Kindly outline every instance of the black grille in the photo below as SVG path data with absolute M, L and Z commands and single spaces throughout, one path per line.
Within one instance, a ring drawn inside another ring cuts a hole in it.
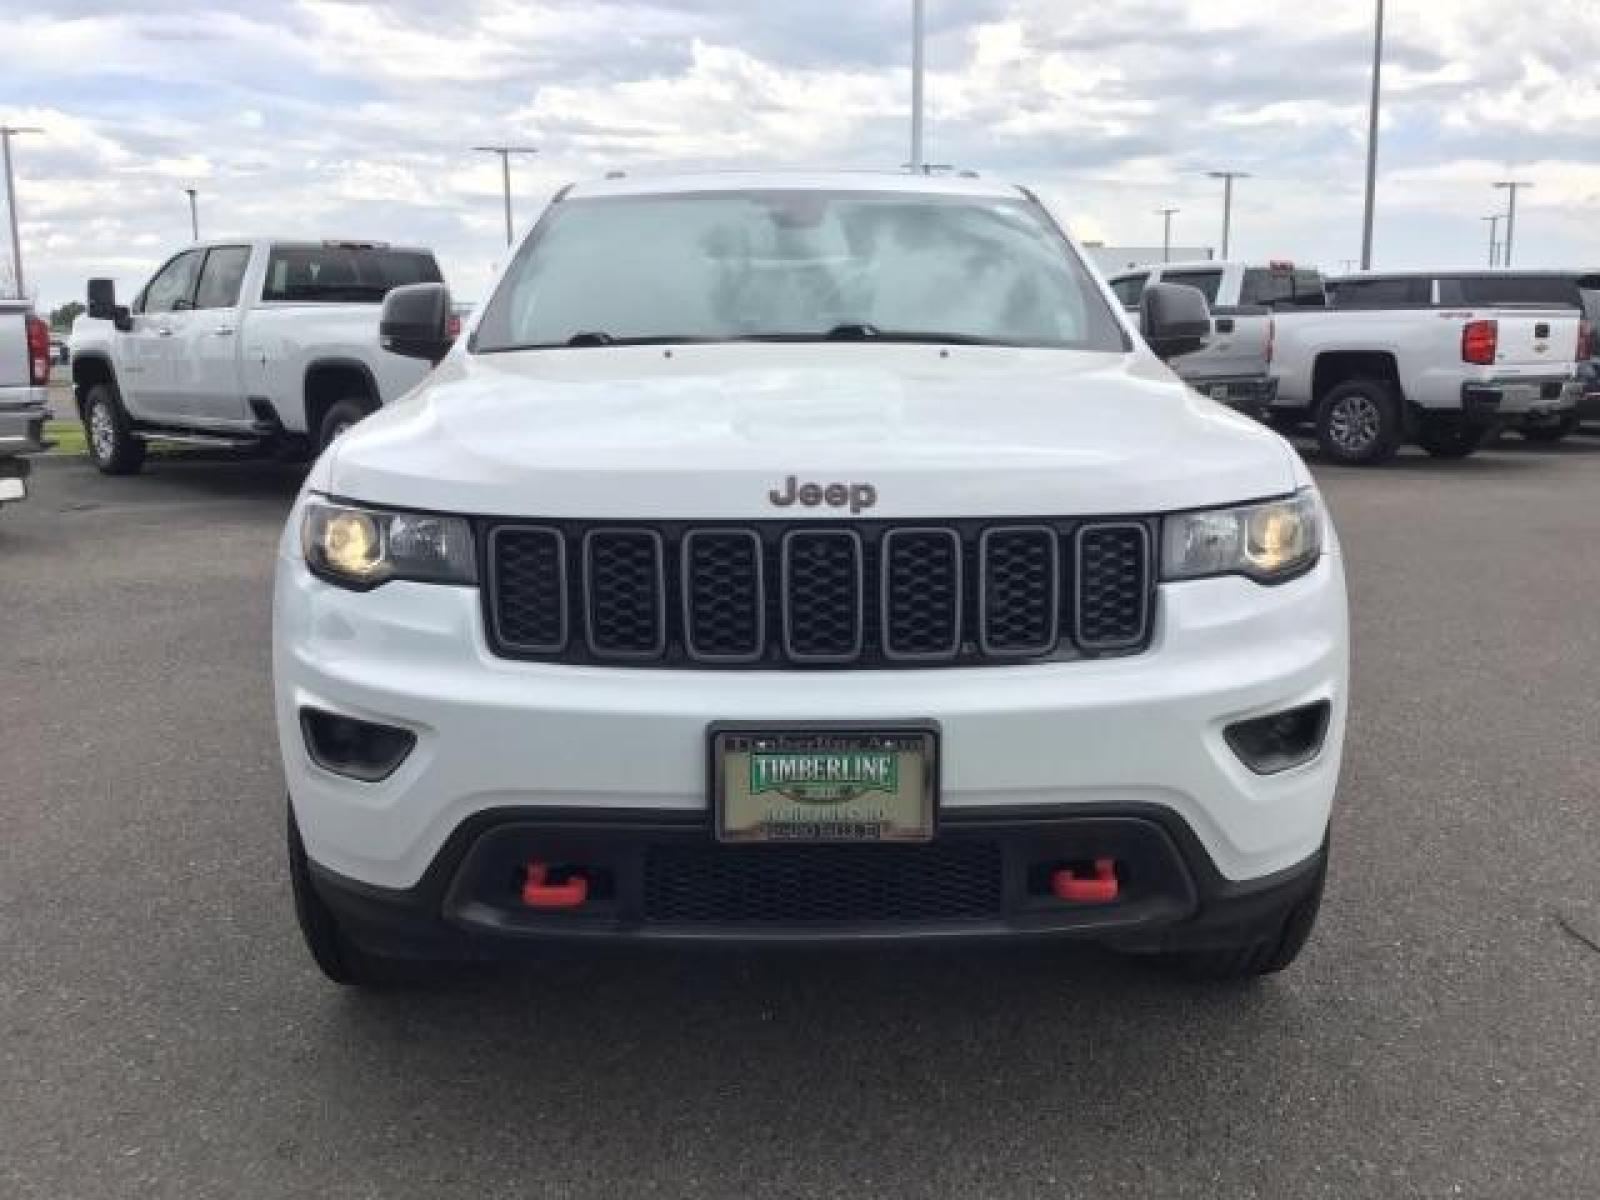
M 751 661 L 759 657 L 764 645 L 764 597 L 761 541 L 752 530 L 698 530 L 684 537 L 683 566 L 685 607 L 684 634 L 689 655 L 706 660 Z
M 1154 591 L 1150 554 L 1154 523 L 1146 520 L 1077 520 L 1062 518 L 1027 523 L 966 521 L 908 524 L 880 521 L 759 522 L 744 526 L 667 521 L 643 526 L 572 521 L 538 524 L 484 523 L 485 602 L 492 647 L 505 656 L 581 663 L 625 663 L 644 666 L 873 667 L 1041 661 L 1138 652 L 1149 639 Z
M 1059 554 L 1057 534 L 1047 527 L 1004 527 L 985 530 L 980 551 L 980 635 L 984 652 L 994 655 L 1036 655 L 1047 652 L 1057 642 L 1059 627 Z
M 862 544 L 856 532 L 844 530 L 788 532 L 783 543 L 783 577 L 785 648 L 789 657 L 799 662 L 851 662 L 860 656 L 863 633 L 863 577 Z
M 721 846 L 651 846 L 646 855 L 644 891 L 645 921 L 658 924 L 773 925 L 846 924 L 998 918 L 1003 905 L 1001 848 L 997 842 L 977 839 L 914 846 L 741 847 Z
M 882 553 L 882 636 L 885 655 L 892 659 L 947 659 L 955 657 L 961 647 L 961 541 L 955 530 L 927 529 L 897 529 L 884 535 Z
M 491 533 L 489 562 L 491 571 L 492 625 L 499 643 L 529 653 L 553 653 L 561 651 L 567 642 L 565 552 L 561 532 L 548 527 L 502 526 Z
M 645 658 L 658 656 L 664 648 L 665 636 L 663 549 L 661 535 L 649 529 L 591 530 L 584 540 L 584 581 L 590 601 L 586 611 L 590 649 L 602 658 Z
M 1145 615 L 1148 590 L 1148 531 L 1140 524 L 1090 526 L 1078 534 L 1078 591 L 1077 640 L 1087 648 L 1114 648 L 1135 644 L 1145 637 Z

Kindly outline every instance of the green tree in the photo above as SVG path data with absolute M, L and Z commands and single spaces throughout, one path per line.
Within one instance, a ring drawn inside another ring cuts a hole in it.
M 76 317 L 85 311 L 85 304 L 74 300 L 52 310 L 49 319 L 50 327 L 58 329 L 69 329 Z

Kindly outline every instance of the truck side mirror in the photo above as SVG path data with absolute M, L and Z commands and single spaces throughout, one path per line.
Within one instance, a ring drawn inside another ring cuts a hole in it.
M 87 313 L 93 319 L 110 320 L 118 330 L 126 331 L 132 328 L 131 318 L 126 307 L 116 304 L 114 280 L 106 278 L 93 278 L 88 281 L 88 302 Z
M 1212 331 L 1210 312 L 1206 299 L 1198 289 L 1183 284 L 1157 283 L 1146 287 L 1141 297 L 1140 308 L 1142 333 L 1152 352 L 1164 360 L 1195 352 L 1204 346 Z
M 394 354 L 424 359 L 435 365 L 448 353 L 453 341 L 449 332 L 450 300 L 447 288 L 442 283 L 419 283 L 394 288 L 387 293 L 382 306 L 379 325 L 379 338 L 382 348 Z

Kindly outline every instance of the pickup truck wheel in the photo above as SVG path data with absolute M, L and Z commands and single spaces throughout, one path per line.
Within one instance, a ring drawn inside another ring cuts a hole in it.
M 92 461 L 101 472 L 110 475 L 136 474 L 142 467 L 145 456 L 145 444 L 132 435 L 130 424 L 114 386 L 108 383 L 98 383 L 89 388 L 84 404 L 83 419 L 87 449 Z
M 1388 461 L 1398 450 L 1402 437 L 1400 404 L 1392 386 L 1385 380 L 1362 378 L 1340 383 L 1328 392 L 1318 408 L 1315 425 L 1318 442 L 1323 455 L 1336 462 L 1365 465 Z
M 1580 423 L 1577 413 L 1566 413 L 1550 424 L 1524 426 L 1519 431 L 1524 439 L 1534 443 L 1551 444 L 1558 442 L 1577 429 Z
M 317 444 L 319 451 L 324 450 L 341 435 L 371 413 L 371 406 L 363 399 L 347 398 L 335 402 L 324 415 L 319 431 Z
M 1469 456 L 1491 440 L 1499 431 L 1499 425 L 1470 425 L 1457 421 L 1425 421 L 1417 433 L 1417 442 L 1430 456 L 1446 459 L 1460 459 Z
M 330 981 L 350 987 L 373 988 L 405 982 L 408 976 L 406 964 L 369 953 L 353 943 L 341 930 L 332 912 L 315 891 L 307 855 L 291 807 L 288 817 L 287 844 L 290 876 L 296 917 L 307 947 L 315 963 Z

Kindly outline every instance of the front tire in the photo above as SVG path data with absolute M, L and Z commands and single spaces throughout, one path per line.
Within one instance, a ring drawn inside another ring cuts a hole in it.
M 82 417 L 88 454 L 98 470 L 107 475 L 128 475 L 137 473 L 142 468 L 146 450 L 144 442 L 133 436 L 131 425 L 114 385 L 110 383 L 97 383 L 90 388 L 85 398 Z
M 1291 965 L 1306 945 L 1316 924 L 1325 887 L 1328 853 L 1325 845 L 1313 884 L 1309 892 L 1285 911 L 1279 924 L 1266 934 L 1229 946 L 1200 950 L 1168 952 L 1159 956 L 1162 964 L 1192 979 L 1207 981 L 1243 981 L 1279 972 Z
M 1318 407 L 1315 425 L 1318 443 L 1323 455 L 1331 461 L 1353 465 L 1373 465 L 1389 460 L 1397 453 L 1403 436 L 1401 405 L 1393 385 L 1383 379 L 1357 378 L 1337 385 L 1327 393 Z
M 339 437 L 371 413 L 372 408 L 364 399 L 346 398 L 335 402 L 324 415 L 318 431 L 317 446 L 319 453 L 325 450 Z
M 315 890 L 308 858 L 291 808 L 288 815 L 287 830 L 288 862 L 296 917 L 307 947 L 315 963 L 329 980 L 340 985 L 358 988 L 375 988 L 401 982 L 400 965 L 363 950 L 348 938 L 340 928 L 334 915 Z

